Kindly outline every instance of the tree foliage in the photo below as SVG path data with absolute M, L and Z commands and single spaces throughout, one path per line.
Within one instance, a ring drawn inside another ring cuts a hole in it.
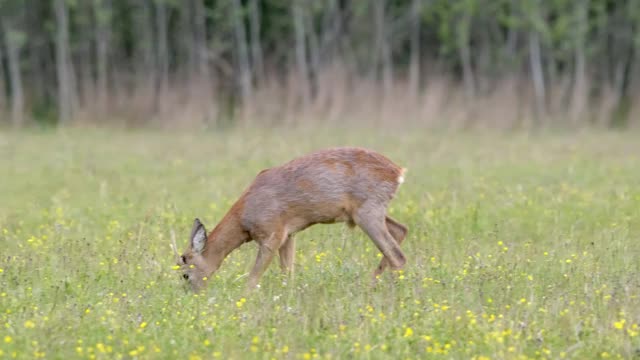
M 624 105 L 638 95 L 640 86 L 640 0 L 423 0 L 416 6 L 415 1 L 386 0 L 366 1 L 344 0 L 56 0 L 1 0 L 0 4 L 2 73 L 0 80 L 5 82 L 0 104 L 8 109 L 14 98 L 25 99 L 23 104 L 13 102 L 13 117 L 17 111 L 37 120 L 41 113 L 58 113 L 58 117 L 74 117 L 82 109 L 92 110 L 98 103 L 107 111 L 122 96 L 128 97 L 145 89 L 153 100 L 145 108 L 145 114 L 157 115 L 163 111 L 164 96 L 172 90 L 196 83 L 211 102 L 226 103 L 235 108 L 250 107 L 255 95 L 269 81 L 285 82 L 297 77 L 300 96 L 296 103 L 308 106 L 322 93 L 320 79 L 323 72 L 337 64 L 345 67 L 352 80 L 378 81 L 380 86 L 391 87 L 403 82 L 409 73 L 422 92 L 428 80 L 428 72 L 416 70 L 437 67 L 439 72 L 454 80 L 473 98 L 488 95 L 500 81 L 513 76 L 536 87 L 535 95 L 544 115 L 551 100 L 550 88 L 558 84 L 568 84 L 561 93 L 569 104 L 610 96 L 616 113 L 626 119 Z M 409 72 L 411 61 L 419 65 Z M 74 82 L 62 87 L 61 82 Z

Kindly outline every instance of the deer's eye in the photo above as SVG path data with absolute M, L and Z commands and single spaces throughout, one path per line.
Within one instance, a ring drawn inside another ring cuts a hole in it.
M 183 279 L 188 280 L 189 279 L 189 275 L 187 274 L 183 274 Z

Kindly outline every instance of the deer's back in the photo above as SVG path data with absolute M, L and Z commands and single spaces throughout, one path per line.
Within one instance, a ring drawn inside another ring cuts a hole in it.
M 294 232 L 316 223 L 328 223 L 340 221 L 351 221 L 351 215 L 354 210 L 365 202 L 386 206 L 393 197 L 402 179 L 404 169 L 377 152 L 360 148 L 334 148 L 313 153 L 293 160 L 283 165 L 262 171 L 247 190 L 242 199 L 242 222 L 247 227 L 276 225 L 273 222 L 282 222 Z

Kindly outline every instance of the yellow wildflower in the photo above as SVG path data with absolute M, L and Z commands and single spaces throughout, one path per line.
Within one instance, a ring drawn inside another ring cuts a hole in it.
M 412 328 L 408 327 L 405 329 L 405 333 L 404 333 L 403 337 L 407 338 L 412 336 L 413 334 L 413 332 Z

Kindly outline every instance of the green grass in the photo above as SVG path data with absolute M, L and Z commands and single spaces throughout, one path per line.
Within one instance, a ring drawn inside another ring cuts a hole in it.
M 612 133 L 550 134 L 434 134 L 424 131 L 386 134 L 351 130 L 299 130 L 185 134 L 75 130 L 49 133 L 0 133 L 0 353 L 6 358 L 255 358 L 259 359 L 356 358 L 486 358 L 637 358 L 640 348 L 640 146 L 637 134 Z M 171 228 L 178 236 L 179 246 L 185 247 L 193 218 L 200 217 L 210 230 L 259 171 L 316 149 L 337 144 L 367 146 L 380 151 L 410 171 L 391 207 L 391 215 L 411 229 L 403 246 L 409 262 L 399 277 L 386 273 L 378 287 L 370 287 L 370 276 L 380 256 L 371 241 L 360 230 L 350 231 L 343 225 L 318 225 L 297 235 L 296 272 L 294 281 L 287 282 L 275 261 L 264 275 L 259 290 L 245 294 L 246 277 L 258 248 L 251 242 L 230 255 L 202 296 L 186 293 L 175 270 L 170 244 Z

